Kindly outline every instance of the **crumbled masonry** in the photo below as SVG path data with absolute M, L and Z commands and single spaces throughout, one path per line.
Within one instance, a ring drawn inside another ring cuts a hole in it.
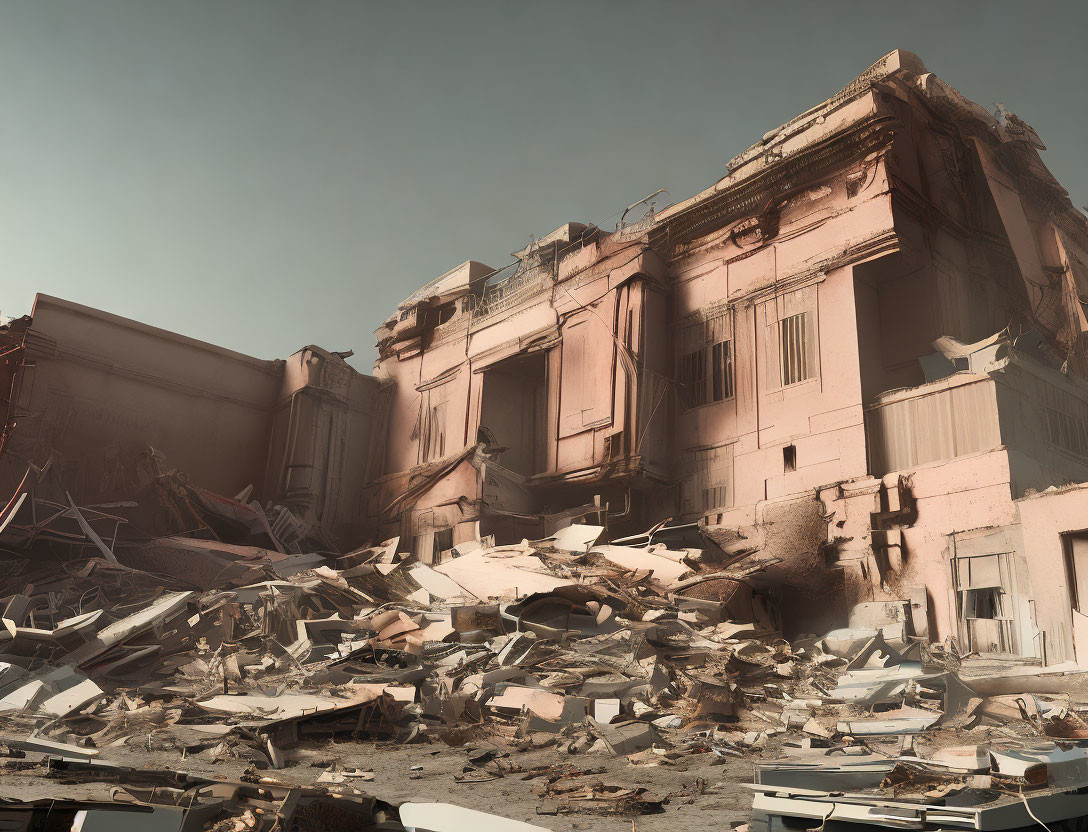
M 30 315 L 0 325 L 0 830 L 515 832 L 521 830 L 861 831 L 865 829 L 1084 832 L 1088 819 L 1088 223 L 1041 162 L 1036 132 L 1004 108 L 993 116 L 932 75 L 914 54 L 894 51 L 832 98 L 762 137 L 707 191 L 657 211 L 652 196 L 628 208 L 615 231 L 571 222 L 523 248 L 499 271 L 470 260 L 411 294 L 380 329 L 374 377 L 346 363 L 351 354 L 309 346 L 284 360 L 264 361 L 42 294 Z
M 90 555 L 71 573 L 30 566 L 0 582 L 4 629 L 0 670 L 0 771 L 39 774 L 71 813 L 143 809 L 166 829 L 267 829 L 303 811 L 356 818 L 360 829 L 402 829 L 405 815 L 427 807 L 381 802 L 367 793 L 384 749 L 415 743 L 464 757 L 450 785 L 466 786 L 502 779 L 531 780 L 541 817 L 575 814 L 630 817 L 665 812 L 671 804 L 696 801 L 715 788 L 702 777 L 668 794 L 603 776 L 602 760 L 625 758 L 631 767 L 678 766 L 693 758 L 761 757 L 771 747 L 786 760 L 758 768 L 753 823 L 774 826 L 790 818 L 820 818 L 843 781 L 873 808 L 925 801 L 988 817 L 1028 796 L 1051 821 L 1070 817 L 1088 780 L 1088 750 L 1074 745 L 1088 734 L 1088 670 L 993 663 L 923 642 L 910 627 L 909 600 L 857 610 L 866 625 L 787 641 L 780 637 L 778 612 L 761 586 L 766 563 L 751 554 L 728 555 L 706 536 L 703 549 L 601 544 L 602 526 L 574 525 L 547 539 L 510 545 L 464 544 L 459 557 L 431 568 L 398 551 L 398 541 L 288 568 L 255 546 L 234 545 L 231 553 L 250 568 L 212 589 L 184 588 L 177 580 Z M 357 740 L 375 743 L 370 769 L 320 763 L 327 743 Z M 125 746 L 172 754 L 177 771 L 139 771 L 110 761 Z M 247 763 L 239 782 L 223 783 L 184 773 L 188 764 L 231 759 Z M 93 804 L 70 794 L 70 783 L 101 780 L 119 784 L 122 790 Z M 533 767 L 518 763 L 524 751 L 552 749 L 554 761 Z M 32 799 L 9 807 L 27 820 L 48 804 Z M 437 810 L 422 829 L 451 830 L 448 811 Z M 709 585 L 731 587 L 712 600 L 691 591 Z M 194 815 L 177 811 L 191 799 L 203 808 Z M 342 829 L 327 818 L 312 829 Z M 789 789 L 790 782 L 806 786 L 803 799 Z M 307 784 L 290 776 L 309 769 Z

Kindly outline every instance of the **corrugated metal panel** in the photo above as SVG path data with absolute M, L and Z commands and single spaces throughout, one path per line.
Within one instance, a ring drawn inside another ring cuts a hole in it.
M 871 465 L 875 474 L 906 470 L 917 466 L 967 455 L 999 447 L 1001 439 L 992 382 L 988 380 L 946 389 L 876 407 L 867 412 L 866 419 Z

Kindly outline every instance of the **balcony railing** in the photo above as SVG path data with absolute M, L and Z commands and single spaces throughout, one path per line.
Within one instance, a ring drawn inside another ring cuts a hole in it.
M 505 279 L 486 285 L 473 310 L 473 321 L 490 317 L 515 307 L 546 289 L 552 283 L 549 269 L 537 266 L 516 273 Z

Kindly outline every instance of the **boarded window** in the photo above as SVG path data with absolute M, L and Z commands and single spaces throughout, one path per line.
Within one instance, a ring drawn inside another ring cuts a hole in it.
M 569 328 L 563 335 L 562 350 L 561 393 L 561 429 L 564 435 L 580 431 L 583 427 L 583 413 L 585 409 L 585 379 L 586 371 L 585 334 L 586 324 L 580 324 Z
M 437 565 L 446 557 L 448 552 L 453 546 L 453 527 L 437 527 L 446 521 L 440 517 L 436 517 L 434 510 L 426 509 L 415 515 L 415 535 L 413 543 L 413 552 L 421 562 L 431 565 Z
M 730 330 L 728 312 L 719 312 L 680 330 L 678 338 L 678 364 L 676 376 L 679 384 L 681 403 L 685 410 L 734 398 L 734 355 L 732 339 L 728 337 Z
M 959 578 L 961 588 L 970 589 L 980 589 L 1001 588 L 1003 584 L 1001 571 L 1002 563 L 1002 556 L 994 554 L 960 559 L 960 573 Z
M 427 531 L 416 535 L 414 539 L 413 548 L 413 552 L 420 561 L 426 564 L 430 564 L 433 557 L 433 545 L 434 531 Z
M 804 381 L 814 376 L 814 360 L 811 354 L 808 319 L 808 313 L 800 313 L 785 318 L 779 322 L 779 336 L 780 382 L 783 387 Z

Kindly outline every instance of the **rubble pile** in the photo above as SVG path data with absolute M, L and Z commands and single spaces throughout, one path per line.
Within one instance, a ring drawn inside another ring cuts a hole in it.
M 769 561 L 740 546 L 729 555 L 692 526 L 658 529 L 626 541 L 602 544 L 603 527 L 573 524 L 545 540 L 497 546 L 488 540 L 456 545 L 450 559 L 430 567 L 398 552 L 398 539 L 343 555 L 305 554 L 274 558 L 263 548 L 179 536 L 148 543 L 207 566 L 207 557 L 227 558 L 217 586 L 202 567 L 191 582 L 95 556 L 60 564 L 23 561 L 0 580 L 0 739 L 5 767 L 87 765 L 83 776 L 121 778 L 129 802 L 159 806 L 194 795 L 220 806 L 201 829 L 258 828 L 278 785 L 271 771 L 301 765 L 326 743 L 372 740 L 377 761 L 384 749 L 413 744 L 468 750 L 456 783 L 465 786 L 504 778 L 537 781 L 538 814 L 633 815 L 663 812 L 670 803 L 697 801 L 714 787 L 702 776 L 667 794 L 636 785 L 638 776 L 609 780 L 598 761 L 621 758 L 634 769 L 681 767 L 695 758 L 714 764 L 778 755 L 788 760 L 773 771 L 864 771 L 871 787 L 946 786 L 929 769 L 949 764 L 920 756 L 927 743 L 936 749 L 965 734 L 975 743 L 974 774 L 1011 746 L 1050 739 L 1065 746 L 1088 737 L 1088 706 L 1075 693 L 1080 676 L 1071 667 L 996 666 L 911 637 L 908 603 L 863 604 L 850 628 L 786 641 L 780 634 L 773 593 L 758 579 Z M 266 790 L 256 797 L 242 781 L 229 787 L 175 773 L 176 783 L 148 798 L 139 788 L 150 776 L 110 767 L 110 754 L 123 747 L 176 755 L 178 769 L 194 761 L 244 760 L 249 778 Z M 395 809 L 379 811 L 358 797 L 373 773 L 331 765 L 290 804 L 367 815 L 370 828 L 399 828 Z M 526 767 L 518 753 L 552 748 L 562 762 Z M 785 780 L 757 778 L 757 810 L 764 803 Z M 350 808 L 317 800 L 313 791 L 353 796 Z

